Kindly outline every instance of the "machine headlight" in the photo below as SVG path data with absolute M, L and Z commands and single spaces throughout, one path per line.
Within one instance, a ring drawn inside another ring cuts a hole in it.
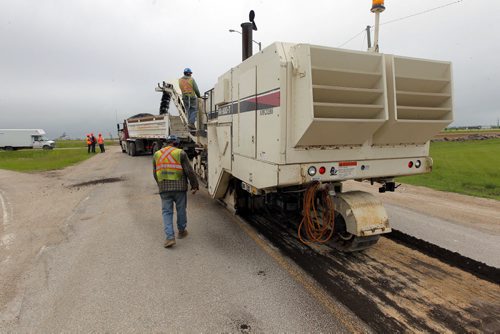
M 310 176 L 314 176 L 316 173 L 316 167 L 312 166 L 311 165 L 308 169 L 308 173 Z

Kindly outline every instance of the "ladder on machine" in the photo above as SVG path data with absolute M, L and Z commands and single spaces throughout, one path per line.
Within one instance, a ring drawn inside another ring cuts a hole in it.
M 155 89 L 155 91 L 163 93 L 162 100 L 160 107 L 160 114 L 166 114 L 169 118 L 171 129 L 176 128 L 177 131 L 171 131 L 176 132 L 183 128 L 181 133 L 184 133 L 195 142 L 204 146 L 206 146 L 207 142 L 206 137 L 200 136 L 200 129 L 192 130 L 188 128 L 188 115 L 182 99 L 182 95 L 177 91 L 173 84 L 164 82 L 160 86 L 159 82 L 158 85 Z M 179 116 L 171 115 L 168 111 L 171 100 L 176 107 L 179 113 Z

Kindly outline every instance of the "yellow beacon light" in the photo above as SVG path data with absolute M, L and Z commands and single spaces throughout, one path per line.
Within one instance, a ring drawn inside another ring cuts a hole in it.
M 385 10 L 384 1 L 385 0 L 372 0 L 372 5 L 371 12 L 376 13 L 380 13 L 384 11 Z

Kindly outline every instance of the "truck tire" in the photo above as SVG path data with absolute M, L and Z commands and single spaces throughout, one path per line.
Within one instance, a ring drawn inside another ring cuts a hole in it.
M 136 156 L 137 154 L 136 150 L 136 146 L 134 142 L 130 142 L 129 145 L 129 152 L 130 156 Z
M 14 151 L 15 150 L 14 147 L 8 146 L 7 145 L 4 149 L 7 151 Z
M 153 156 L 155 152 L 160 149 L 158 142 L 154 142 L 152 146 L 151 154 L 152 152 Z
M 52 148 L 52 147 L 48 145 L 44 145 L 43 148 L 43 150 L 51 150 Z

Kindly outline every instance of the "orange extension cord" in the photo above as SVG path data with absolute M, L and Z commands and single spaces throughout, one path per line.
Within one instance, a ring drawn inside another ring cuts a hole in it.
M 318 243 L 324 243 L 330 240 L 334 232 L 334 207 L 332 199 L 330 197 L 328 189 L 322 189 L 318 191 L 320 184 L 319 182 L 313 182 L 305 191 L 303 205 L 303 218 L 298 228 L 298 236 L 301 242 L 305 244 Z M 316 208 L 316 193 L 321 192 L 321 200 L 323 208 L 322 220 L 320 221 Z M 304 239 L 303 232 L 304 229 L 307 240 Z

